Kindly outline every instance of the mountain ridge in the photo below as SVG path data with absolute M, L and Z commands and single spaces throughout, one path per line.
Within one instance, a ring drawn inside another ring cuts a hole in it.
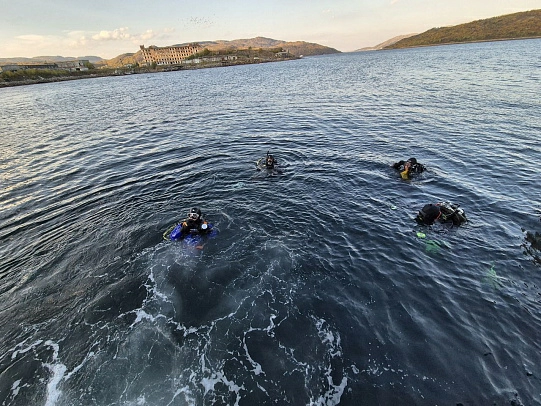
M 264 48 L 262 49 L 282 47 L 287 50 L 292 54 L 296 56 L 322 55 L 323 54 L 342 53 L 334 48 L 324 46 L 319 44 L 302 41 L 288 41 L 278 40 L 259 36 L 248 39 L 226 40 L 207 41 L 198 42 L 203 48 L 207 48 L 211 51 L 217 51 L 225 48 L 229 49 Z
M 98 56 L 90 56 L 68 57 L 61 56 L 57 55 L 58 56 L 47 56 L 25 57 L 0 58 L 0 64 L 10 64 L 14 63 L 27 64 L 35 64 L 57 62 L 62 62 L 76 60 L 87 60 L 91 63 L 99 63 L 105 60 Z
M 365 47 L 358 49 L 352 52 L 358 52 L 376 50 L 380 50 L 397 42 L 403 39 L 416 35 L 418 35 L 418 33 L 414 33 L 410 34 L 400 35 L 387 40 L 377 45 L 370 47 Z
M 521 12 L 483 19 L 453 26 L 433 28 L 422 33 L 405 38 L 385 47 L 384 49 L 395 49 L 461 43 L 502 40 L 508 40 L 524 38 L 536 38 L 541 37 L 541 9 Z

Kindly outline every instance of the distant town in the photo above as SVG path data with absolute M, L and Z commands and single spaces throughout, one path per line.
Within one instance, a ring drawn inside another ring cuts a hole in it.
M 141 45 L 138 54 L 142 60 L 129 60 L 124 64 L 113 69 L 107 65 L 97 66 L 85 59 L 79 59 L 68 61 L 44 63 L 17 64 L 5 64 L 0 67 L 0 87 L 68 80 L 101 76 L 133 74 L 146 72 L 167 71 L 237 65 L 241 64 L 273 62 L 300 58 L 281 47 L 267 49 L 223 50 L 211 51 L 196 43 L 186 45 L 159 47 Z

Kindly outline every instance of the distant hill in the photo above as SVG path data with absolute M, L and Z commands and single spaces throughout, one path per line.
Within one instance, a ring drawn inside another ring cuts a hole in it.
M 301 41 L 289 42 L 262 37 L 257 37 L 249 39 L 241 39 L 228 41 L 224 40 L 198 42 L 202 47 L 214 51 L 229 49 L 246 49 L 251 48 L 256 49 L 260 48 L 264 49 L 273 48 L 281 48 L 296 56 L 302 56 L 318 55 L 340 53 L 338 50 L 317 44 Z M 177 44 L 180 45 L 188 45 L 186 44 Z
M 140 65 L 145 61 L 140 50 L 135 53 L 128 53 L 122 54 L 114 58 L 104 61 L 108 67 L 115 68 L 124 66 L 129 65 L 134 65 L 138 64 Z
M 257 37 L 249 39 L 239 39 L 230 41 L 226 40 L 209 41 L 197 42 L 204 48 L 208 48 L 209 50 L 232 49 L 246 49 L 251 47 L 254 48 L 263 48 L 263 49 L 276 47 L 285 42 L 284 41 L 278 40 L 262 37 Z M 188 45 L 186 44 L 180 44 L 183 45 Z
M 380 50 L 388 46 L 392 45 L 401 40 L 412 36 L 417 35 L 417 33 L 413 33 L 411 34 L 407 34 L 394 37 L 384 42 L 379 44 L 372 47 L 366 47 L 353 51 L 354 52 L 368 51 L 375 50 Z
M 292 54 L 296 56 L 308 56 L 321 55 L 341 53 L 341 52 L 333 48 L 328 47 L 313 43 L 310 43 L 302 41 L 295 42 L 284 42 L 278 45 Z
M 62 56 L 36 56 L 38 57 L 26 58 L 22 57 L 12 58 L 0 58 L 0 64 L 31 64 L 52 63 L 68 61 L 77 60 L 87 60 L 93 64 L 98 64 L 103 63 L 106 61 L 100 57 L 96 56 L 64 57 Z
M 541 10 L 531 10 L 533 11 L 522 12 L 485 19 L 459 25 L 447 27 L 433 28 L 423 33 L 406 38 L 385 47 L 384 49 L 392 49 L 425 46 L 458 43 L 513 39 L 526 38 L 534 38 L 541 37 Z

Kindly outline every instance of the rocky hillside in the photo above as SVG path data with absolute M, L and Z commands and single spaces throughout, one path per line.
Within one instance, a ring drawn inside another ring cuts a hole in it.
M 282 48 L 297 56 L 305 55 L 304 56 L 340 53 L 338 50 L 317 44 L 302 41 L 290 42 L 262 37 L 257 37 L 250 39 L 241 39 L 229 41 L 219 40 L 221 41 L 214 41 L 198 42 L 202 47 L 214 51 L 226 49 L 247 49 L 251 48 L 256 49 L 260 48 L 264 49 L 273 48 Z
M 106 61 L 100 57 L 96 56 L 84 56 L 74 57 L 52 56 L 36 56 L 38 57 L 27 58 L 23 57 L 9 58 L 0 58 L 0 65 L 9 64 L 35 64 L 52 63 L 68 61 L 77 60 L 87 60 L 93 64 L 101 64 Z
M 284 42 L 278 45 L 292 54 L 296 56 L 307 56 L 320 55 L 340 53 L 341 52 L 336 49 L 324 46 L 318 44 L 301 41 L 295 42 Z
M 455 26 L 434 28 L 423 33 L 406 38 L 384 48 L 386 49 L 392 49 L 445 44 L 471 42 L 512 39 L 541 37 L 541 10 L 530 11 L 511 14 L 472 22 Z
M 141 65 L 144 61 L 141 51 L 137 51 L 136 53 L 128 53 L 122 54 L 114 58 L 104 61 L 107 67 L 114 68 L 123 67 L 131 65 L 137 65 L 137 64 Z

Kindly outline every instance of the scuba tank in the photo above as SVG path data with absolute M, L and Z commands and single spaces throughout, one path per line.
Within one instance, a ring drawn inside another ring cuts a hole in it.
M 453 222 L 454 225 L 459 225 L 467 221 L 464 211 L 458 204 L 453 204 L 449 202 L 444 202 L 439 204 L 441 212 L 441 222 Z

